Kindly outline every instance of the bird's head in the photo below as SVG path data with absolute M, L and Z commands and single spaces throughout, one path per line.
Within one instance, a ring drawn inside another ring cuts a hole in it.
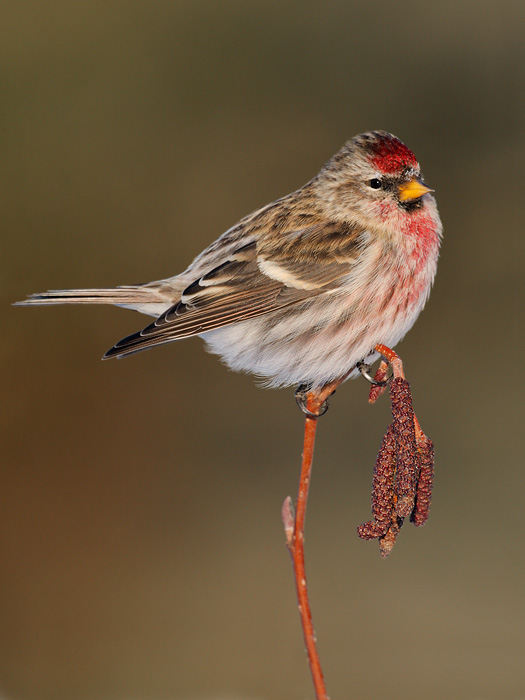
M 385 131 L 371 131 L 357 136 L 346 143 L 323 168 L 318 176 L 319 194 L 324 189 L 328 194 L 327 201 L 338 218 L 357 219 L 372 225 L 397 221 L 402 217 L 419 210 L 427 205 L 431 208 L 435 208 L 434 198 L 429 194 L 433 191 L 423 182 L 418 161 L 411 150 L 396 137 Z

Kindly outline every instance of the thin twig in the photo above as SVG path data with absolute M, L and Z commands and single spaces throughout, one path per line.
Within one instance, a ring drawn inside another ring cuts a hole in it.
M 301 470 L 295 514 L 290 496 L 285 500 L 282 510 L 282 517 L 285 530 L 287 548 L 289 549 L 292 559 L 300 617 L 309 665 L 317 700 L 328 700 L 326 688 L 316 643 L 316 638 L 313 626 L 311 610 L 309 602 L 305 568 L 304 545 L 304 529 L 308 494 L 310 482 L 317 424 L 317 416 L 324 410 L 322 406 L 342 380 L 328 385 L 316 392 L 308 392 L 306 399 L 306 408 L 309 413 L 306 416 Z

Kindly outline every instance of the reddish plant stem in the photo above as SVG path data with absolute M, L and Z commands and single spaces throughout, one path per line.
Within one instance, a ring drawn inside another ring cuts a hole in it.
M 304 548 L 304 529 L 307 501 L 311 474 L 317 419 L 306 417 L 302 463 L 296 507 L 294 530 L 290 551 L 292 556 L 297 596 L 307 655 L 313 683 L 317 700 L 328 700 L 327 692 L 317 648 L 316 641 L 308 595 L 305 569 Z
M 401 359 L 393 350 L 382 344 L 375 345 L 376 352 L 380 353 L 387 361 L 391 365 L 395 378 L 405 379 L 402 362 Z
M 313 459 L 315 439 L 317 424 L 317 416 L 322 410 L 323 404 L 341 382 L 339 381 L 326 386 L 317 392 L 311 392 L 307 395 L 306 408 L 314 416 L 306 415 L 301 471 L 295 514 L 289 496 L 284 502 L 282 514 L 287 543 L 292 559 L 299 610 L 308 660 L 317 700 L 328 700 L 326 688 L 317 647 L 308 595 L 305 568 L 304 545 L 304 529 L 307 503 Z

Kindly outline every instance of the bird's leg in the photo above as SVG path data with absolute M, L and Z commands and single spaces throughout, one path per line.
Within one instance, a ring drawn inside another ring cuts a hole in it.
M 374 470 L 372 501 L 373 520 L 358 527 L 358 535 L 364 539 L 379 538 L 381 556 L 386 557 L 390 552 L 406 516 L 416 525 L 422 525 L 428 517 L 433 480 L 434 450 L 432 442 L 425 436 L 413 411 L 410 384 L 405 378 L 401 359 L 395 352 L 383 345 L 378 345 L 374 348 L 383 358 L 374 378 L 377 382 L 370 389 L 369 402 L 373 404 L 384 391 L 388 364 L 392 367 L 393 377 L 389 387 L 393 420 L 387 431 L 380 448 Z
M 296 393 L 296 401 L 305 415 L 305 428 L 300 479 L 295 510 L 290 496 L 285 499 L 282 510 L 282 516 L 286 538 L 286 544 L 292 559 L 299 610 L 309 665 L 317 700 L 328 700 L 323 674 L 317 649 L 308 594 L 305 570 L 304 547 L 304 529 L 307 501 L 312 468 L 317 419 L 327 411 L 329 398 L 345 378 L 323 386 L 320 390 L 312 390 L 301 385 Z

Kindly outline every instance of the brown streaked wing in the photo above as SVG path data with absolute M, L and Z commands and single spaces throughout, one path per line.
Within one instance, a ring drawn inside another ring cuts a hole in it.
M 350 223 L 321 220 L 300 230 L 287 232 L 278 240 L 272 239 L 263 241 L 258 250 L 259 260 L 268 262 L 279 277 L 279 269 L 283 274 L 279 278 L 288 282 L 292 287 L 313 289 L 320 287 L 327 290 L 337 288 L 343 279 L 350 271 L 353 264 L 361 252 L 360 240 L 363 230 Z
M 200 334 L 227 325 L 266 314 L 278 309 L 295 304 L 339 286 L 341 279 L 347 275 L 358 254 L 357 237 L 339 233 L 343 225 L 326 224 L 322 227 L 318 225 L 280 235 L 280 246 L 257 246 L 255 242 L 236 250 L 228 260 L 202 276 L 183 291 L 181 300 L 146 328 L 121 340 L 105 354 L 106 358 L 128 354 L 160 344 Z M 261 271 L 259 267 L 270 255 L 270 247 L 272 251 L 271 262 L 286 273 L 285 278 L 277 279 Z M 292 250 L 301 239 L 301 257 Z M 326 235 L 323 241 L 322 231 Z

